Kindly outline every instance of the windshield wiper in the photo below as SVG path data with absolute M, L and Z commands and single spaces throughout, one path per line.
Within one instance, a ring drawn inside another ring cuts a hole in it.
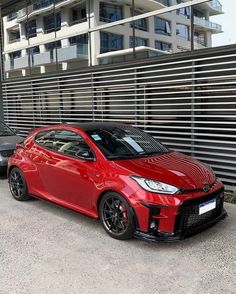
M 139 153 L 137 157 L 147 157 L 155 155 L 160 155 L 170 152 L 168 151 L 154 151 L 156 152 L 152 152 L 140 154 Z
M 106 159 L 112 159 L 110 160 L 114 159 L 118 159 L 116 160 L 123 159 L 133 159 L 138 157 L 135 155 L 111 155 L 106 157 L 108 158 Z

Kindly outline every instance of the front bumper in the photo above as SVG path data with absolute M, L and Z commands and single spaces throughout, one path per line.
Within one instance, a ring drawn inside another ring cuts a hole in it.
M 227 214 L 223 207 L 224 199 L 224 190 L 223 185 L 219 182 L 213 190 L 208 194 L 203 195 L 201 194 L 197 197 L 186 197 L 183 201 L 179 202 L 173 197 L 168 197 L 169 203 L 163 201 L 162 206 L 160 203 L 149 205 L 151 204 L 143 204 L 145 209 L 141 210 L 146 212 L 145 220 L 146 220 L 145 226 L 138 224 L 137 229 L 134 235 L 138 238 L 153 241 L 173 241 L 180 240 L 203 230 L 213 225 L 227 216 Z M 216 207 L 210 211 L 200 214 L 199 213 L 199 209 L 200 205 L 212 200 L 216 200 Z
M 210 220 L 209 221 L 190 230 L 186 231 L 184 231 L 180 230 L 174 233 L 167 233 L 157 232 L 146 233 L 139 231 L 135 231 L 134 236 L 136 238 L 148 241 L 157 242 L 161 241 L 168 242 L 172 242 L 179 241 L 185 238 L 189 237 L 202 231 L 214 225 L 218 222 L 222 220 L 226 217 L 227 217 L 227 213 L 225 209 L 222 209 L 221 214 L 215 218 Z
M 14 149 L 9 149 L 11 150 L 0 150 L 0 168 L 6 168 L 8 164 L 8 161 L 10 157 L 14 152 Z
M 8 158 L 4 157 L 3 158 L 0 154 L 0 168 L 6 168 L 8 163 Z

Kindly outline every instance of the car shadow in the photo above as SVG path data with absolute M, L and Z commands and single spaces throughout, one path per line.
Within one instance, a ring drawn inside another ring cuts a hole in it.
M 0 172 L 0 180 L 4 180 L 7 179 L 7 173 L 5 170 L 4 172 Z
M 170 242 L 154 242 L 142 240 L 135 238 L 131 239 L 127 241 L 122 241 L 114 240 L 117 242 L 122 242 L 126 244 L 135 248 L 141 248 L 145 250 L 159 250 L 163 249 L 173 251 L 178 249 L 183 250 L 190 247 L 196 246 L 196 244 L 208 242 L 210 239 L 215 240 L 219 234 L 219 231 L 224 231 L 227 224 L 225 221 L 221 221 L 221 222 L 212 227 L 205 230 L 199 233 L 188 238 L 184 239 L 180 241 Z M 104 230 L 99 220 L 93 219 L 82 214 L 66 208 L 57 205 L 41 199 L 32 198 L 32 200 L 24 203 L 30 205 L 36 205 L 38 210 L 46 211 L 54 216 L 59 217 L 65 219 L 65 221 L 72 222 L 77 225 L 82 226 L 92 234 L 105 238 L 108 243 L 114 241 Z M 39 200 L 36 203 L 35 200 Z

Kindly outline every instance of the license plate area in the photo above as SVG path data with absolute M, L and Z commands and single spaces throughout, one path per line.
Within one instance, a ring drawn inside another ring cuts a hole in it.
M 216 199 L 212 199 L 212 200 L 206 202 L 199 205 L 199 215 L 201 215 L 216 208 Z

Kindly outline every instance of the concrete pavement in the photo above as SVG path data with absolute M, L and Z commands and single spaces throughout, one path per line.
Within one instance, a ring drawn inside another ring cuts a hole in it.
M 97 294 L 124 293 L 146 293 L 174 293 L 203 294 L 220 293 L 236 293 L 236 205 L 225 204 L 229 215 L 227 219 L 206 231 L 178 243 L 168 244 L 161 243 L 155 244 L 134 239 L 129 241 L 118 241 L 109 237 L 98 222 L 76 213 L 39 200 L 34 200 L 22 203 L 15 201 L 10 195 L 6 178 L 0 178 L 0 294 L 23 293 L 78 294 L 93 293 Z

